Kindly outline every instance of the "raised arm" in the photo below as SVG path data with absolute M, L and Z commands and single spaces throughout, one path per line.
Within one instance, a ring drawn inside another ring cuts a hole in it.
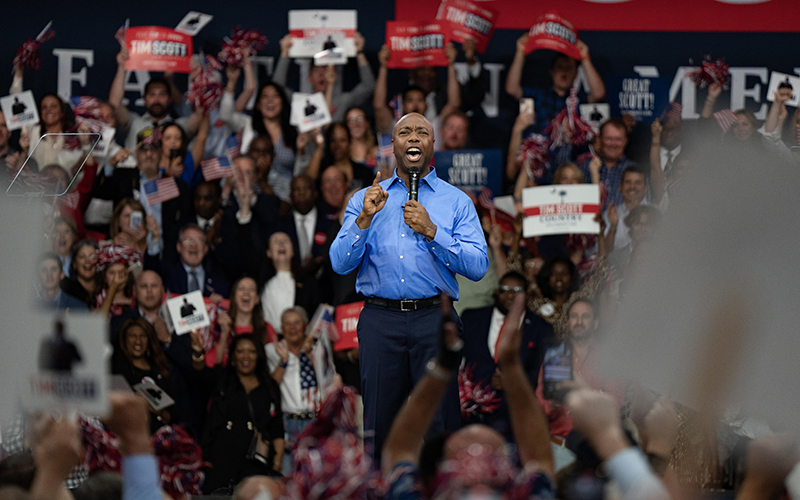
M 247 104 L 255 92 L 257 84 L 254 70 L 249 55 L 245 55 L 243 61 L 244 85 L 243 91 L 236 100 L 235 110 L 238 112 L 245 112 Z
M 525 61 L 525 47 L 528 41 L 528 34 L 524 33 L 516 42 L 516 50 L 514 58 L 508 72 L 505 87 L 506 93 L 518 101 L 523 95 L 523 88 L 521 83 L 523 70 Z
M 124 96 L 124 84 L 126 72 L 125 67 L 125 63 L 129 57 L 129 52 L 127 46 L 123 44 L 116 58 L 118 66 L 110 89 L 108 99 L 109 103 L 115 111 L 118 130 L 125 129 L 128 124 L 130 116 L 127 108 L 122 105 L 122 100 Z
M 652 199 L 655 204 L 659 204 L 665 192 L 666 186 L 666 180 L 661 165 L 660 138 L 663 127 L 658 118 L 651 124 L 652 139 L 650 151 L 650 186 Z
M 506 169 L 506 175 L 508 179 L 515 179 L 519 172 L 520 167 L 517 161 L 517 156 L 523 140 L 522 136 L 525 130 L 534 123 L 534 113 L 523 112 L 519 114 L 516 119 L 513 126 L 508 149 Z
M 195 172 L 200 168 L 200 163 L 204 157 L 206 144 L 210 128 L 210 120 L 208 112 L 204 112 L 202 116 L 192 149 L 192 154 L 195 165 Z
M 378 56 L 380 65 L 375 85 L 375 90 L 373 98 L 373 105 L 375 112 L 376 127 L 380 132 L 385 133 L 389 132 L 392 126 L 394 120 L 392 111 L 387 104 L 387 91 L 388 69 L 386 64 L 391 56 L 391 51 L 388 46 L 384 44 L 379 52 Z
M 420 452 L 427 432 L 439 407 L 442 398 L 461 360 L 461 351 L 464 343 L 459 339 L 457 326 L 452 318 L 449 298 L 443 296 L 443 308 L 442 323 L 439 335 L 439 355 L 434 364 L 428 366 L 427 374 L 418 383 L 395 419 L 383 448 L 382 464 L 384 473 L 388 474 L 398 463 L 407 462 L 418 465 Z
M 706 118 L 711 117 L 714 111 L 714 106 L 717 99 L 721 93 L 722 89 L 721 85 L 714 83 L 709 86 L 708 94 L 705 100 L 703 108 L 701 112 L 701 117 Z
M 777 130 L 780 132 L 780 129 L 788 113 L 785 106 L 785 102 L 791 98 L 791 95 L 787 95 L 781 92 L 777 91 L 774 94 L 774 100 L 770 108 L 766 119 L 764 123 L 764 129 L 766 133 L 771 133 Z
M 458 80 L 454 64 L 457 56 L 457 51 L 451 41 L 446 46 L 445 50 L 448 60 L 447 72 L 448 76 L 447 87 L 447 102 L 440 112 L 440 117 L 446 117 L 451 113 L 458 110 L 461 104 L 461 86 Z
M 315 180 L 320 176 L 321 165 L 325 150 L 324 143 L 324 138 L 321 129 L 317 128 L 310 132 L 313 136 L 317 146 L 313 154 L 305 171 L 305 174 Z
M 522 464 L 536 463 L 542 471 L 553 477 L 555 473 L 553 456 L 550 444 L 548 421 L 527 378 L 519 353 L 522 336 L 520 325 L 525 309 L 526 295 L 519 292 L 516 296 L 505 322 L 497 348 L 497 354 L 501 372 L 503 387 L 508 404 L 512 428 Z
M 351 90 L 342 96 L 346 98 L 346 104 L 340 107 L 346 108 L 342 111 L 345 113 L 348 107 L 360 105 L 365 102 L 374 91 L 376 84 L 375 77 L 367 59 L 363 52 L 364 48 L 364 37 L 357 31 L 354 42 L 357 53 L 356 57 L 359 71 L 359 83 Z
M 577 46 L 580 52 L 581 60 L 581 65 L 586 76 L 590 92 L 588 98 L 588 103 L 595 103 L 600 102 L 605 98 L 606 92 L 604 82 L 592 64 L 588 46 L 583 41 L 579 40 Z

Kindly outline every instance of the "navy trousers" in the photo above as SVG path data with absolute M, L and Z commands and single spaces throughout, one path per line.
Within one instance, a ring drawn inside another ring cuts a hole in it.
M 417 383 L 424 376 L 427 362 L 437 356 L 441 313 L 440 307 L 436 306 L 421 310 L 404 312 L 367 303 L 360 315 L 357 327 L 364 416 L 365 448 L 380 465 L 381 451 L 396 416 Z M 445 430 L 454 431 L 461 426 L 460 406 L 457 379 L 454 375 L 428 433 L 429 437 Z M 459 332 L 462 325 L 458 320 Z

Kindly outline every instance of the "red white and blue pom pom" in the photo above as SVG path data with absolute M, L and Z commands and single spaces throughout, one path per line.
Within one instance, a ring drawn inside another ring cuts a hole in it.
M 541 178 L 546 177 L 549 160 L 549 155 L 550 145 L 548 139 L 544 135 L 538 134 L 530 134 L 524 141 L 517 156 L 517 163 L 521 164 L 526 170 L 530 179 Z
M 94 472 L 120 472 L 122 459 L 119 449 L 119 440 L 117 436 L 104 428 L 97 418 L 91 418 L 81 417 L 80 422 L 82 434 L 84 451 L 84 462 L 90 475 Z
M 223 92 L 223 87 L 219 71 L 223 68 L 215 58 L 209 56 L 205 56 L 201 69 L 190 83 L 186 96 L 187 101 L 191 104 L 194 109 L 201 108 L 208 111 L 217 108 Z
M 567 99 L 566 106 L 551 122 L 543 133 L 550 138 L 551 148 L 554 148 L 569 144 L 580 146 L 591 142 L 596 134 L 596 130 L 592 126 L 583 120 L 578 112 L 577 88 L 573 86 L 570 91 L 570 95 Z
M 719 58 L 715 61 L 712 60 L 710 55 L 706 55 L 700 67 L 686 74 L 693 81 L 698 88 L 703 88 L 708 87 L 713 84 L 718 84 L 724 89 L 729 89 L 730 78 L 729 65 L 725 62 L 723 58 Z
M 491 386 L 480 381 L 475 383 L 473 375 L 474 367 L 461 366 L 458 374 L 459 394 L 462 417 L 467 418 L 476 414 L 488 414 L 494 412 L 499 406 L 501 400 Z
M 51 20 L 35 39 L 28 39 L 22 46 L 17 49 L 17 54 L 13 62 L 14 68 L 17 69 L 27 67 L 33 70 L 39 70 L 41 63 L 39 55 L 39 46 L 46 41 L 50 40 L 55 36 L 55 32 L 52 28 L 53 23 Z
M 233 34 L 231 38 L 225 38 L 225 42 L 221 51 L 218 56 L 219 61 L 224 65 L 242 67 L 245 55 L 251 55 L 265 47 L 268 42 L 267 38 L 258 30 L 246 30 L 237 26 L 234 30 Z
M 202 469 L 211 465 L 202 459 L 202 450 L 185 430 L 179 426 L 162 426 L 153 436 L 154 450 L 159 462 L 162 488 L 173 498 L 183 498 L 187 495 L 201 495 L 204 476 Z

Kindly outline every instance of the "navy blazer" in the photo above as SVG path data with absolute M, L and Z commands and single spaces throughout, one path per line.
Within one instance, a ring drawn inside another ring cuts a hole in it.
M 331 221 L 327 214 L 323 212 L 319 206 L 317 206 L 317 214 L 311 249 L 311 253 L 314 257 L 325 256 L 325 249 L 329 247 L 326 245 L 328 238 L 328 231 Z M 298 234 L 293 210 L 282 219 L 281 229 L 288 234 L 291 239 L 295 249 L 299 251 Z
M 169 263 L 163 263 L 161 269 L 161 275 L 166 291 L 176 295 L 184 294 L 188 292 L 188 275 L 181 262 L 179 262 L 175 264 Z M 225 278 L 218 274 L 209 266 L 204 263 L 203 267 L 205 271 L 205 281 L 201 286 L 201 290 L 204 297 L 208 297 L 214 293 L 220 294 L 224 298 L 228 298 L 229 294 L 229 284 Z
M 474 383 L 482 382 L 484 386 L 490 384 L 491 378 L 498 366 L 491 355 L 488 346 L 488 336 L 494 306 L 465 310 L 461 317 L 463 325 L 464 356 L 465 366 L 473 368 L 472 379 Z M 552 326 L 533 312 L 527 310 L 522 326 L 522 339 L 520 347 L 520 358 L 531 386 L 535 390 L 538 380 L 539 371 L 543 356 L 544 343 L 554 335 Z M 482 423 L 492 426 L 507 437 L 511 437 L 507 403 L 503 400 L 499 408 L 490 414 L 474 415 L 465 419 L 465 423 Z M 497 395 L 502 399 L 504 398 L 502 391 L 497 391 Z

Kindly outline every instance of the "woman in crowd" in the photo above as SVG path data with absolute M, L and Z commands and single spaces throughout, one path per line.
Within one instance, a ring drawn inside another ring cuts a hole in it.
M 125 198 L 118 204 L 113 213 L 110 228 L 110 235 L 114 244 L 128 247 L 144 255 L 148 249 L 148 245 L 155 246 L 153 251 L 160 250 L 157 246 L 160 236 L 160 227 L 153 216 L 145 216 L 146 212 L 140 202 L 132 198 Z M 132 215 L 137 212 L 141 217 L 141 226 L 131 223 Z M 147 237 L 150 233 L 149 243 Z
M 95 275 L 95 288 L 92 294 L 91 304 L 106 316 L 119 316 L 135 307 L 134 282 L 134 276 L 131 267 L 141 268 L 141 254 L 134 249 L 116 244 L 112 244 L 100 249 L 97 254 L 97 271 Z
M 271 235 L 266 253 L 267 260 L 261 275 L 264 285 L 261 300 L 265 320 L 280 334 L 281 315 L 285 309 L 297 305 L 302 307 L 311 317 L 319 303 L 319 298 L 317 280 L 312 276 L 305 276 L 301 270 L 301 266 L 290 238 L 286 233 L 276 232 Z
M 267 135 L 271 138 L 274 148 L 273 160 L 269 175 L 269 182 L 275 193 L 282 200 L 290 202 L 290 185 L 295 169 L 295 162 L 302 161 L 298 156 L 298 150 L 308 138 L 298 144 L 298 130 L 290 124 L 291 106 L 283 89 L 275 83 L 267 82 L 258 91 L 256 104 L 252 111 L 252 118 L 244 113 L 235 113 L 233 94 L 225 90 L 220 106 L 220 116 L 230 127 L 234 133 L 242 132 L 241 152 L 247 152 L 253 137 Z
M 69 271 L 60 284 L 62 291 L 90 305 L 91 297 L 95 287 L 95 277 L 97 266 L 97 256 L 96 254 L 98 246 L 94 240 L 86 239 L 80 241 L 75 245 L 70 257 Z
M 176 399 L 172 386 L 168 361 L 162 349 L 154 328 L 144 317 L 127 320 L 119 332 L 119 342 L 115 349 L 112 361 L 112 374 L 122 375 L 131 387 L 146 381 L 153 382 L 170 397 Z M 158 412 L 150 406 L 150 410 L 153 415 L 150 421 L 151 432 L 155 432 L 160 427 L 177 421 L 175 409 L 175 404 Z
M 243 478 L 252 475 L 279 475 L 284 446 L 284 433 L 279 389 L 268 373 L 265 353 L 260 339 L 248 334 L 233 337 L 230 348 L 231 356 L 224 369 L 217 368 L 218 383 L 210 407 L 203 438 L 204 458 L 213 465 L 206 472 L 204 490 L 208 494 L 222 488 L 231 488 Z M 197 354 L 202 347 L 193 341 L 193 348 Z
M 162 154 L 159 167 L 164 170 L 166 176 L 179 178 L 190 186 L 194 186 L 202 179 L 194 158 L 202 159 L 209 131 L 209 117 L 206 113 L 200 123 L 198 133 L 193 142 L 191 151 L 189 151 L 189 138 L 181 126 L 175 123 L 167 124 L 161 127 L 162 141 Z
M 264 321 L 264 314 L 260 302 L 256 281 L 252 278 L 245 276 L 233 283 L 229 312 L 220 311 L 217 321 L 220 331 L 220 338 L 229 339 L 234 336 L 245 335 L 251 335 L 263 345 L 276 340 L 276 334 L 273 328 Z M 229 356 L 227 349 L 219 350 L 215 344 L 205 355 L 206 366 L 212 367 L 216 364 L 226 364 Z
M 347 112 L 345 116 L 345 121 L 351 137 L 350 154 L 351 162 L 363 164 L 375 171 L 378 164 L 377 156 L 378 152 L 377 140 L 370 121 L 364 109 L 357 107 L 352 107 Z
M 350 157 L 351 138 L 350 131 L 345 124 L 336 122 L 327 129 L 324 136 L 324 149 L 318 147 L 313 156 L 306 171 L 307 175 L 316 180 L 326 168 L 338 168 L 344 172 L 347 177 L 350 189 L 360 189 L 371 185 L 374 175 L 373 171 L 363 164 L 354 162 Z

